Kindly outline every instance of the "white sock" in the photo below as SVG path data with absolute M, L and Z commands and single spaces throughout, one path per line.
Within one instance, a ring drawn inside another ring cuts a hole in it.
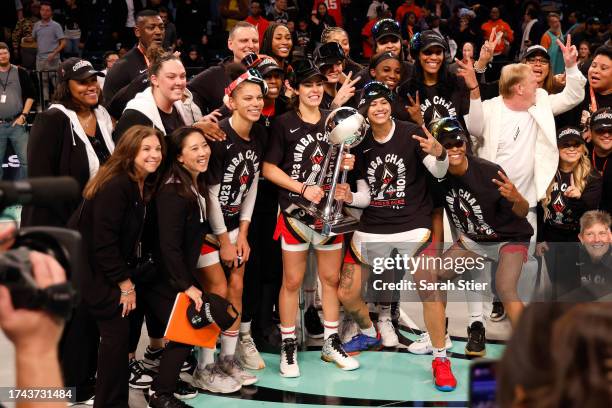
M 281 333 L 281 336 L 282 340 L 283 340 L 291 338 L 296 339 L 295 330 L 295 326 L 287 327 L 283 327 L 282 324 L 280 329 Z
M 251 323 L 250 321 L 248 322 L 241 322 L 240 325 L 239 331 L 241 336 L 249 335 L 250 337 L 251 331 Z
M 371 323 L 370 327 L 366 329 L 360 329 L 362 333 L 370 337 L 371 337 L 375 338 L 377 335 L 377 333 L 373 323 Z
M 220 357 L 231 356 L 235 354 L 239 332 L 236 330 L 230 330 L 222 332 L 221 337 L 221 346 Z
M 385 305 L 379 304 L 378 306 L 378 310 L 379 314 L 378 319 L 382 321 L 383 320 L 391 320 L 391 305 Z
M 215 349 L 207 348 L 197 348 L 199 349 L 198 356 L 198 370 L 204 370 L 207 365 L 215 363 L 214 362 L 214 357 Z
M 438 348 L 433 348 L 433 358 L 445 358 L 447 357 L 446 350 L 445 348 L 437 349 Z
M 337 334 L 338 332 L 339 321 L 332 321 L 332 322 L 324 320 L 323 322 L 324 330 L 324 338 L 325 340 L 330 336 L 335 333 Z

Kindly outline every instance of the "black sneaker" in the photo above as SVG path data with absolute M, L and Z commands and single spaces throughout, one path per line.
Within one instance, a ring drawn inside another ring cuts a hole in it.
M 494 322 L 498 322 L 506 318 L 506 313 L 502 302 L 498 301 L 494 301 L 493 303 L 493 307 L 492 311 L 490 315 L 490 320 Z
M 189 408 L 190 406 L 178 399 L 174 395 L 168 394 L 162 394 L 160 395 L 156 393 L 150 397 L 148 407 L 151 408 Z
M 465 348 L 465 354 L 472 356 L 476 356 L 483 357 L 486 353 L 486 340 L 485 329 L 483 323 L 478 321 L 472 323 L 470 327 L 467 328 L 468 334 L 468 341 Z
M 129 386 L 130 388 L 139 389 L 146 389 L 150 387 L 153 381 L 152 376 L 148 375 L 144 366 L 142 362 L 133 358 L 129 363 L 129 369 L 130 373 Z
M 173 394 L 177 399 L 181 400 L 185 400 L 195 398 L 198 394 L 197 389 L 190 384 L 180 379 L 177 381 L 177 386 Z
M 324 329 L 321 323 L 319 315 L 314 306 L 310 305 L 306 311 L 304 317 L 305 321 L 305 325 L 308 335 L 312 338 L 322 338 L 324 333 Z
M 181 372 L 186 372 L 192 375 L 194 371 L 197 366 L 197 360 L 193 353 L 193 352 L 189 354 L 189 355 L 183 364 L 181 368 Z
M 152 349 L 148 345 L 144 354 L 143 364 L 148 370 L 157 371 L 160 363 L 163 352 L 163 348 L 157 349 Z

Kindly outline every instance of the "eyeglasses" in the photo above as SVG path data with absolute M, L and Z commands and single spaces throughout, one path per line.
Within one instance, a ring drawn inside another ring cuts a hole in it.
M 462 140 L 453 140 L 443 143 L 442 145 L 446 150 L 450 150 L 454 148 L 462 148 L 465 144 L 466 143 Z
M 379 32 L 387 27 L 390 27 L 386 30 L 388 31 L 395 31 L 399 33 L 400 31 L 400 27 L 399 23 L 394 20 L 390 19 L 382 19 L 377 22 L 372 28 L 372 34 L 374 38 L 378 37 Z
M 251 68 L 234 80 L 225 90 L 225 94 L 229 96 L 240 84 L 246 81 L 254 83 L 260 86 L 264 95 L 267 94 L 268 89 L 267 84 L 261 75 L 256 69 Z
M 550 61 L 545 58 L 541 58 L 531 57 L 529 58 L 527 58 L 526 61 L 529 64 L 535 64 L 537 63 L 541 65 L 548 65 Z
M 394 97 L 393 93 L 384 83 L 377 81 L 371 81 L 364 86 L 362 95 L 362 99 L 367 99 L 371 100 L 380 98 L 381 97 L 387 98 L 393 101 Z

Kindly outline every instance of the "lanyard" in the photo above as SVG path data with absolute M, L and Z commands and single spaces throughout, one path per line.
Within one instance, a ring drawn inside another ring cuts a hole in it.
M 8 82 L 11 71 L 13 67 L 14 66 L 10 65 L 5 81 L 0 80 L 0 84 L 2 87 L 2 93 L 5 93 L 6 89 L 7 85 L 8 87 Z
M 597 102 L 595 96 L 594 90 L 593 90 L 592 86 L 589 86 L 591 103 L 590 105 L 590 109 L 591 113 L 597 111 Z
M 608 158 L 607 156 L 604 162 L 603 167 L 601 171 L 597 168 L 595 157 L 595 152 L 593 148 L 592 157 L 592 161 L 593 167 L 597 170 L 599 174 L 603 176 L 604 172 L 605 172 L 608 160 Z
M 138 44 L 137 48 L 138 48 L 139 52 L 140 51 L 144 58 L 145 62 L 148 68 L 150 65 L 150 63 L 146 55 L 146 53 L 144 49 L 141 45 L 142 44 Z

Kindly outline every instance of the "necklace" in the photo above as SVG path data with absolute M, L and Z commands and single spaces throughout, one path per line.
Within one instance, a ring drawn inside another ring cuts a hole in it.
M 94 115 L 90 110 L 90 113 L 88 117 L 85 121 L 80 117 L 79 116 L 79 120 L 85 131 L 89 128 L 91 121 L 94 116 Z
M 595 151 L 593 148 L 592 157 L 592 164 L 595 169 L 599 174 L 603 176 L 604 172 L 605 172 L 608 160 L 608 158 L 605 159 L 602 169 L 600 171 L 597 167 L 596 160 Z

